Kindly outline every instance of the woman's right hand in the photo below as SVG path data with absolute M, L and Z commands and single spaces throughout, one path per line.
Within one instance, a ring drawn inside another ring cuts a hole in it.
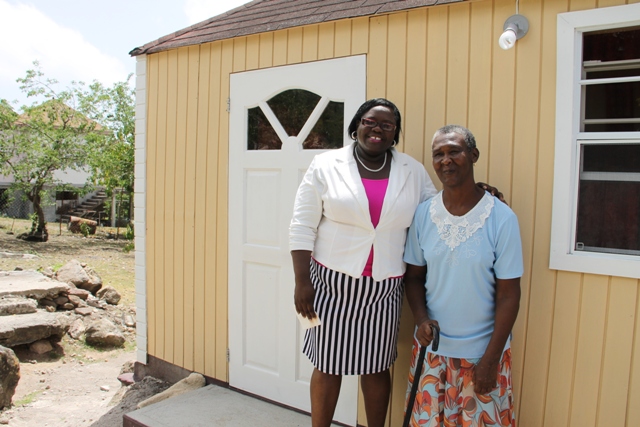
M 305 281 L 296 281 L 294 296 L 294 300 L 296 311 L 304 317 L 311 319 L 315 318 L 317 316 L 314 309 L 315 290 L 310 280 Z
M 312 283 L 310 269 L 311 251 L 299 250 L 291 251 L 295 280 L 294 301 L 295 307 L 297 312 L 308 319 L 312 319 L 316 317 L 314 308 L 315 290 Z
M 439 325 L 437 321 L 432 319 L 426 319 L 419 323 L 416 333 L 416 337 L 421 346 L 427 346 L 431 343 L 434 338 L 433 333 L 433 329 L 431 326 L 432 324 L 439 328 Z

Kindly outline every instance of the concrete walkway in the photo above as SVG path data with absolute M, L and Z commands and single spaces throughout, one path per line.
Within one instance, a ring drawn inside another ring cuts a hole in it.
M 311 425 L 311 417 L 228 389 L 213 385 L 209 385 L 177 396 L 140 409 L 125 415 L 123 427 L 244 427 L 248 426 L 257 427 L 306 427 Z

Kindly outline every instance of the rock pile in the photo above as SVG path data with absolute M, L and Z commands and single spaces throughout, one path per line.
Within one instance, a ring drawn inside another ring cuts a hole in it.
M 66 333 L 75 340 L 84 339 L 88 345 L 106 347 L 120 347 L 128 340 L 133 341 L 135 333 L 135 308 L 123 309 L 116 307 L 122 296 L 113 288 L 108 286 L 104 288 L 100 276 L 86 265 L 74 260 L 66 264 L 55 273 L 49 267 L 42 273 L 34 271 L 0 271 L 0 372 L 4 378 L 5 370 L 9 371 L 12 365 L 11 348 L 20 345 L 30 345 L 30 350 L 42 354 L 52 350 L 51 344 L 60 341 Z M 8 401 L 0 396 L 0 409 L 8 405 L 15 390 L 0 383 L 0 389 L 10 394 Z
M 11 405 L 11 401 L 20 377 L 19 361 L 15 354 L 11 349 L 1 346 L 0 347 L 0 409 Z

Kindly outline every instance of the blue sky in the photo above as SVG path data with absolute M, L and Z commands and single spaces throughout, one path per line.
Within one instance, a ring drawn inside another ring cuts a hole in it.
M 250 0 L 50 0 L 0 0 L 0 88 L 0 97 L 10 101 L 19 100 L 14 108 L 29 102 L 20 91 L 16 79 L 25 75 L 25 70 L 32 68 L 33 60 L 38 60 L 46 76 L 60 81 L 62 88 L 72 80 L 88 82 L 97 80 L 107 85 L 124 80 L 135 71 L 135 59 L 127 55 L 132 49 L 170 33 L 242 5 Z

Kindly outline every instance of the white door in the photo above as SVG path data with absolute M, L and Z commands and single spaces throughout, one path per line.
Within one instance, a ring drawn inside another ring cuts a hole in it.
M 233 74 L 230 81 L 229 220 L 229 380 L 231 386 L 301 410 L 310 411 L 309 382 L 313 366 L 301 352 L 304 333 L 297 322 L 293 303 L 294 279 L 288 243 L 288 231 L 296 190 L 303 175 L 315 155 L 327 149 L 338 148 L 349 142 L 347 131 L 348 123 L 366 96 L 366 61 L 364 56 L 351 57 Z M 345 377 L 335 419 L 348 425 L 356 425 L 357 397 L 357 377 Z

